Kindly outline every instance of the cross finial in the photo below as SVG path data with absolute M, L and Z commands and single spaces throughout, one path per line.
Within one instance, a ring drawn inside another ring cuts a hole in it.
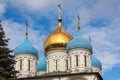
M 27 20 L 25 24 L 26 24 L 26 37 L 28 34 L 28 27 L 29 25 Z
M 78 29 L 80 32 L 80 18 L 78 14 Z
M 58 21 L 62 21 L 61 14 L 61 8 L 62 10 L 60 3 L 58 3 Z

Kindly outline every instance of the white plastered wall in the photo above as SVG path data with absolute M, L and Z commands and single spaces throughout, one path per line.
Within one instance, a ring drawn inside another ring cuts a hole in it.
M 14 56 L 16 57 L 15 58 L 16 64 L 14 65 L 15 69 L 16 70 L 20 72 L 15 75 L 19 77 L 18 78 L 31 76 L 35 76 L 37 72 L 36 69 L 37 62 L 38 58 L 36 56 L 29 54 L 18 54 Z M 20 60 L 22 60 L 22 70 L 20 70 Z M 28 62 L 30 59 L 30 70 L 28 70 L 28 68 L 29 62 Z
M 50 51 L 46 53 L 47 57 L 47 72 L 50 72 L 48 73 L 53 72 L 66 72 L 67 71 L 66 68 L 67 70 L 66 65 L 67 55 L 66 50 L 53 50 L 55 51 Z M 57 59 L 57 63 L 56 61 Z
M 69 77 L 69 79 L 67 80 L 101 80 L 94 74 L 90 74 L 92 75 L 78 75 Z
M 71 73 L 82 72 L 90 72 L 91 70 L 91 52 L 89 50 L 80 48 L 75 49 L 69 50 L 68 54 L 69 66 L 69 70 Z M 76 54 L 78 57 L 78 67 L 76 64 Z M 83 56 L 86 56 L 86 67 L 85 64 L 85 57 Z
M 99 72 L 99 74 L 102 74 L 102 69 L 101 68 L 92 66 L 92 72 Z
M 37 76 L 42 75 L 43 75 L 48 71 L 37 71 Z

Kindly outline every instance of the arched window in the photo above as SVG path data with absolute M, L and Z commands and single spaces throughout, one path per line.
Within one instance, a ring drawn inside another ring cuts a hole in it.
M 66 60 L 66 70 L 68 70 L 68 60 Z
M 47 61 L 48 67 L 48 73 L 49 71 L 49 61 Z
M 72 67 L 71 64 L 72 66 L 71 62 L 72 64 L 71 60 L 72 62 L 71 58 L 72 59 L 70 55 L 70 69 Z
M 87 65 L 86 60 L 86 56 L 84 56 L 85 66 L 86 68 Z
M 80 66 L 78 64 L 78 55 L 76 55 L 76 66 Z
M 22 70 L 22 59 L 20 59 L 20 70 Z
M 30 64 L 31 60 L 28 60 L 28 71 L 30 71 Z
M 57 69 L 57 59 L 56 61 L 56 71 Z

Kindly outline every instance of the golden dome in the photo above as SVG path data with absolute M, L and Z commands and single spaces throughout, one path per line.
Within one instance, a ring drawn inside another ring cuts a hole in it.
M 52 50 L 65 50 L 66 48 L 66 46 L 72 38 L 73 37 L 62 28 L 62 22 L 61 24 L 62 19 L 61 14 L 61 7 L 59 3 L 58 5 L 58 13 L 59 11 L 58 16 L 58 26 L 56 30 L 51 34 L 47 37 L 44 43 L 44 48 L 46 52 Z
M 51 34 L 47 37 L 44 43 L 44 48 L 46 52 L 52 50 L 65 50 L 66 48 L 66 46 L 68 43 L 72 38 L 72 36 L 63 29 L 62 26 L 61 22 L 60 20 L 57 28 L 52 34 Z

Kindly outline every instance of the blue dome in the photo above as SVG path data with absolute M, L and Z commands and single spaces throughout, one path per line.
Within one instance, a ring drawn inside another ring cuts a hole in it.
M 14 54 L 16 55 L 17 54 L 31 54 L 35 56 L 38 56 L 38 52 L 30 43 L 27 36 L 26 37 L 23 43 L 19 45 L 19 46 L 15 48 Z
M 100 61 L 96 58 L 92 56 L 92 66 L 101 68 L 102 65 Z
M 77 37 L 73 39 L 68 43 L 67 47 L 67 51 L 72 50 L 70 49 L 81 48 L 87 49 L 91 51 L 92 51 L 92 46 L 90 42 L 90 41 L 87 40 L 83 38 L 82 37 L 80 33 L 81 32 L 79 32 Z
M 37 71 L 46 71 L 46 57 L 43 57 L 39 62 L 38 60 Z

